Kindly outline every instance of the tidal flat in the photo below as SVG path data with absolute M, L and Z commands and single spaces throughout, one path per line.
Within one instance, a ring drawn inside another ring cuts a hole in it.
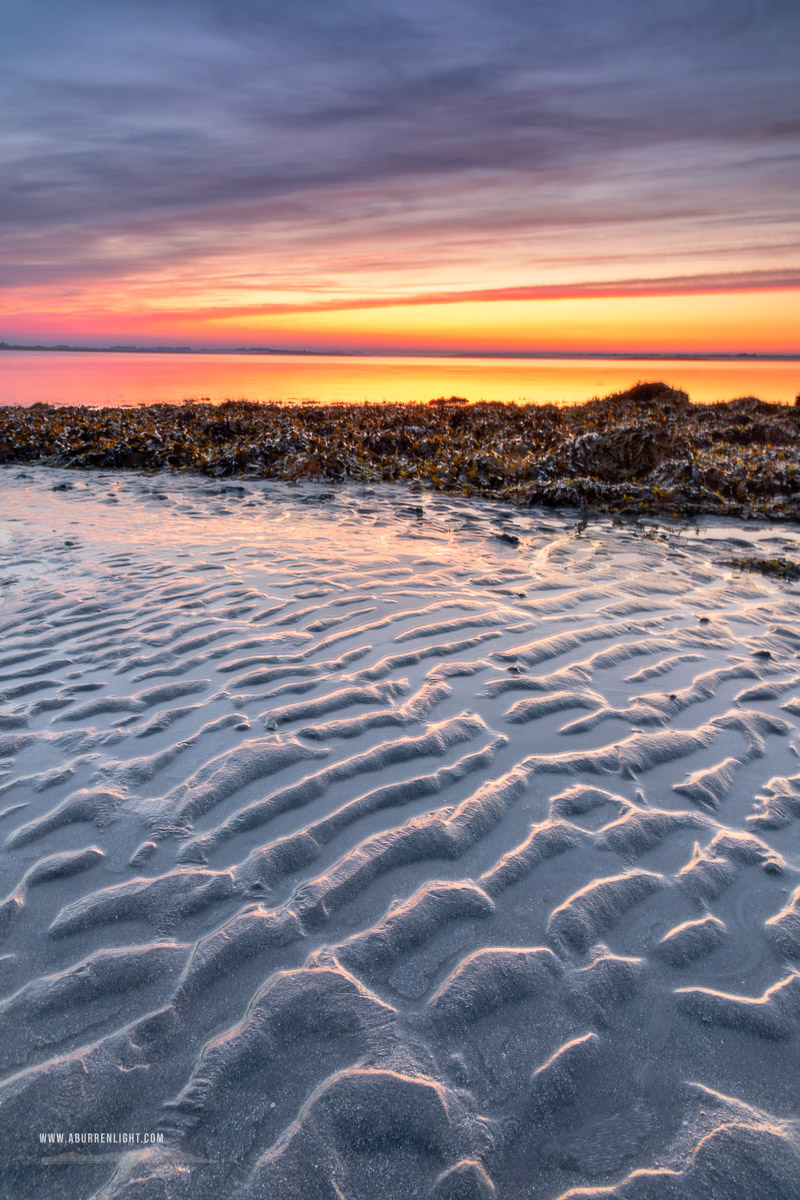
M 98 441 L 105 414 L 82 413 L 94 442 L 29 409 L 73 467 L 9 464 L 0 468 L 0 932 L 0 1193 L 14 1200 L 326 1200 L 619 1197 L 628 1200 L 789 1199 L 800 1177 L 800 1114 L 797 1095 L 800 964 L 800 585 L 793 577 L 734 565 L 800 560 L 800 530 L 789 522 L 623 520 L 375 481 L 229 478 L 224 439 L 207 473 L 104 469 L 91 456 L 119 451 Z M 793 411 L 765 415 L 752 407 L 718 414 L 731 429 L 792 428 Z M 184 428 L 181 409 L 122 413 L 147 438 Z M 493 414 L 441 405 L 420 420 L 488 420 Z M 795 452 L 776 440 L 737 444 L 742 455 Z M 237 412 L 186 412 L 212 430 Z M 88 1141 L 98 1133 L 140 1135 L 134 1143 Z

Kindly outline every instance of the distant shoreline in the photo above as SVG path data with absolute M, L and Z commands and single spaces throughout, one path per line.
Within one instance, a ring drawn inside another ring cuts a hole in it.
M 551 351 L 443 351 L 419 350 L 371 351 L 365 350 L 351 351 L 254 347 L 213 348 L 209 347 L 116 345 L 99 347 L 68 345 L 11 344 L 0 341 L 0 352 L 42 353 L 176 355 L 276 356 L 357 358 L 410 358 L 512 360 L 543 360 L 578 361 L 600 359 L 622 361 L 698 361 L 741 362 L 800 362 L 800 353 L 780 354 L 701 352 L 609 352 L 598 350 L 575 352 Z

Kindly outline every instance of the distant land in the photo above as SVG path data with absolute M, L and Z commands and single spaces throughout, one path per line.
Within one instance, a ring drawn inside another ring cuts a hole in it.
M 136 353 L 205 354 L 209 353 L 236 354 L 314 355 L 312 354 L 339 355 L 343 352 L 331 351 L 318 351 L 302 349 L 279 349 L 264 347 L 233 347 L 218 349 L 206 347 L 176 346 L 159 345 L 155 346 L 143 346 L 118 344 L 106 346 L 86 346 L 66 344 L 45 345 L 41 344 L 16 344 L 0 342 L 0 350 L 17 351 L 95 353 Z
M 792 354 L 776 354 L 701 352 L 613 352 L 594 350 L 570 352 L 553 350 L 525 351 L 502 351 L 474 350 L 470 351 L 392 350 L 387 351 L 294 349 L 254 346 L 227 347 L 223 348 L 161 345 L 147 346 L 120 344 L 105 346 L 91 346 L 64 344 L 19 344 L 0 342 L 0 351 L 93 353 L 168 354 L 275 355 L 300 356 L 396 358 L 406 357 L 508 359 L 544 359 L 581 360 L 585 359 L 694 361 L 699 360 L 728 361 L 800 361 L 800 352 Z

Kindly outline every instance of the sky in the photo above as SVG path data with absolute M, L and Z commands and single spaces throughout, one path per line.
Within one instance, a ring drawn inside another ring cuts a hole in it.
M 0 342 L 275 347 L 392 352 L 800 352 L 800 4 L 789 0 L 225 0 L 0 0 Z

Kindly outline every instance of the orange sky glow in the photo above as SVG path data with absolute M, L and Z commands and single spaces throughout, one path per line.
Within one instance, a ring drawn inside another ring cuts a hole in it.
M 111 7 L 92 0 L 10 2 L 0 48 L 0 103 L 8 117 L 0 132 L 0 340 L 8 343 L 178 345 L 219 349 L 247 346 L 372 353 L 747 353 L 800 355 L 800 239 L 798 235 L 797 66 L 800 8 L 779 0 L 755 6 L 739 0 L 565 1 L 554 8 L 505 0 L 382 0 L 374 6 L 165 0 L 155 21 L 146 0 Z
M 343 300 L 330 307 L 294 302 L 282 311 L 250 305 L 203 302 L 207 298 L 195 295 L 193 305 L 183 307 L 178 296 L 174 307 L 155 284 L 151 295 L 141 279 L 129 297 L 124 288 L 106 295 L 87 292 L 27 314 L 6 295 L 0 310 L 5 339 L 49 343 L 66 339 L 79 344 L 187 344 L 217 348 L 251 345 L 388 353 L 449 351 L 501 353 L 552 352 L 731 353 L 791 354 L 799 352 L 800 288 L 746 291 L 594 296 L 568 295 L 513 299 L 500 298 L 415 300 L 411 298 L 399 303 L 364 298 L 351 308 Z

